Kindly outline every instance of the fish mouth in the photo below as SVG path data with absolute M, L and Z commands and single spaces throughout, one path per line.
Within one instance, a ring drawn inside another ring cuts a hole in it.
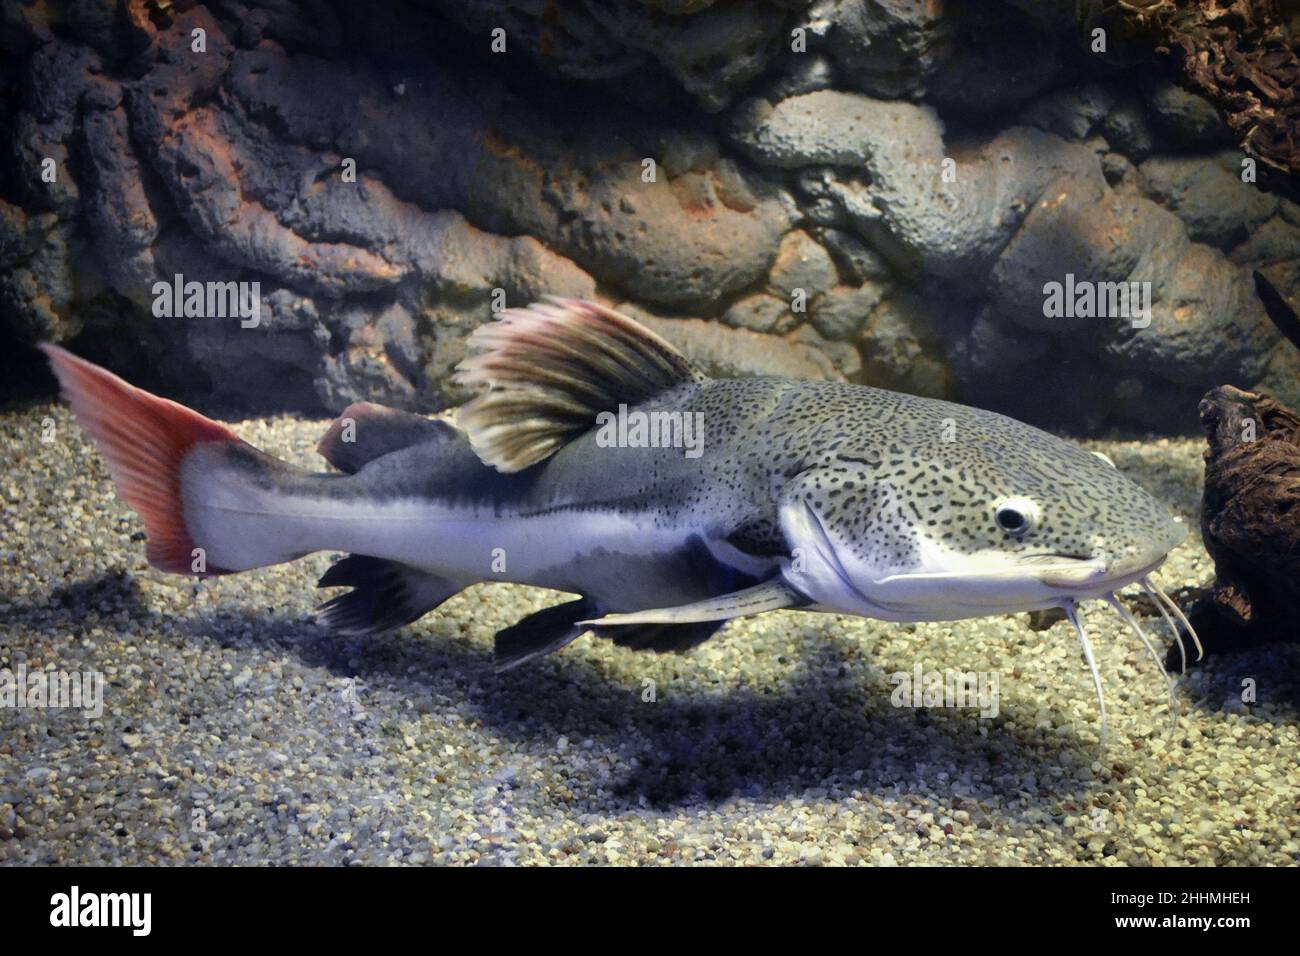
M 1168 555 L 1163 554 L 1146 564 L 1117 570 L 1113 563 L 1102 556 L 1094 555 L 1085 556 L 1060 553 L 1029 555 L 1016 564 L 1031 573 L 1043 585 L 1068 591 L 1076 598 L 1092 597 L 1121 588 L 1130 583 L 1143 579 L 1160 567 Z
M 1108 564 L 1103 558 L 1096 556 L 1084 556 L 1061 553 L 1038 553 L 1020 556 L 1003 568 L 976 567 L 953 570 L 909 572 L 886 576 L 881 582 L 930 580 L 939 581 L 956 581 L 966 579 L 1033 578 L 1048 586 L 1064 586 L 1075 583 L 1086 584 L 1105 580 Z
M 1086 552 L 1057 550 L 1022 553 L 981 553 L 960 558 L 940 554 L 925 567 L 900 571 L 872 580 L 868 587 L 859 589 L 874 610 L 886 612 L 890 620 L 947 620 L 1035 610 L 1103 597 L 1151 574 L 1165 562 L 1166 554 L 1125 555 L 1121 560 L 1104 551 Z
M 1073 588 L 1104 582 L 1108 571 L 1108 565 L 1104 558 L 1094 555 L 1082 555 L 1059 552 L 1026 555 L 1015 562 L 1016 569 L 1027 572 L 1045 586 L 1056 588 Z

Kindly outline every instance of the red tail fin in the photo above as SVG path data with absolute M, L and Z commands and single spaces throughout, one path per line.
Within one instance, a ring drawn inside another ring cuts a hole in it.
M 118 494 L 143 518 L 148 536 L 147 559 L 154 568 L 175 573 L 196 574 L 193 567 L 195 543 L 185 525 L 181 495 L 180 469 L 186 453 L 199 442 L 237 442 L 241 440 L 225 426 L 176 403 L 140 390 L 104 369 L 51 344 L 42 344 L 73 412 L 107 460 Z M 226 573 L 219 568 L 206 567 L 204 575 Z

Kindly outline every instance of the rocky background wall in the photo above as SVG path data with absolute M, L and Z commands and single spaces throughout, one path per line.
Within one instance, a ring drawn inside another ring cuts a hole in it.
M 502 305 L 520 305 L 548 293 L 596 297 L 645 319 L 710 371 L 845 379 L 974 403 L 1073 431 L 1136 427 L 1166 432 L 1195 430 L 1197 400 L 1211 385 L 1230 384 L 1300 400 L 1300 355 L 1269 319 L 1300 307 L 1300 207 L 1288 197 L 1287 141 L 1296 91 L 1257 79 L 1282 62 L 1225 34 L 1218 43 L 1248 52 L 1257 71 L 1189 70 L 1201 41 L 1160 18 L 1105 22 L 1080 19 L 1075 0 L 737 0 L 440 0 L 436 2 L 86 0 L 72 4 L 5 1 L 0 29 L 3 147 L 0 151 L 0 339 L 11 385 L 39 366 L 29 344 L 52 338 L 189 401 L 258 410 L 336 411 L 357 398 L 430 411 L 464 399 L 449 376 L 469 332 Z M 1149 282 L 1154 305 L 1146 328 L 1120 317 L 1046 317 L 1044 284 L 1076 280 Z M 236 317 L 156 317 L 155 282 L 258 282 L 262 321 L 245 329 Z M 1288 43 L 1285 6 L 1269 25 L 1275 46 Z

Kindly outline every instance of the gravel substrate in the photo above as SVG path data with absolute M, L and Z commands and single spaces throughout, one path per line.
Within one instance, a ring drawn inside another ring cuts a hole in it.
M 335 636 L 312 622 L 316 580 L 330 556 L 200 583 L 147 569 L 140 520 L 113 496 L 104 464 L 62 406 L 35 406 L 0 415 L 6 466 L 0 485 L 0 668 L 100 670 L 108 682 L 101 719 L 60 710 L 0 709 L 0 863 L 252 863 L 1195 864 L 1293 864 L 1300 859 L 1297 708 L 1300 646 L 1216 658 L 1188 673 L 1179 688 L 1182 713 L 1172 733 L 1164 684 L 1139 642 L 1100 604 L 1087 611 L 1111 710 L 1111 740 L 1101 748 L 1093 687 L 1068 623 L 1034 631 L 1026 614 L 951 624 L 893 625 L 853 618 L 783 612 L 742 620 L 685 657 L 637 654 L 588 637 L 542 661 L 498 677 L 491 667 L 492 633 L 557 599 L 549 592 L 505 585 L 478 585 L 399 633 L 364 640 Z M 1201 446 L 1193 440 L 1092 443 L 1195 524 Z M 890 675 L 919 663 L 926 669 L 995 672 L 1002 691 L 998 716 L 983 721 L 972 710 L 895 708 Z M 325 423 L 281 418 L 235 424 L 239 434 L 271 453 L 319 468 L 313 449 Z M 1213 570 L 1200 544 L 1188 543 L 1173 555 L 1158 579 L 1173 590 L 1207 583 Z M 1246 679 L 1255 681 L 1257 703 L 1241 701 Z M 53 421 L 52 441 L 41 442 L 45 418 Z

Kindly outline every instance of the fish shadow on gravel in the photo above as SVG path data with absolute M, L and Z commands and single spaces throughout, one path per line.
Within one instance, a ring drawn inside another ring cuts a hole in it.
M 126 613 L 141 624 L 133 633 L 161 628 L 238 650 L 283 651 L 305 664 L 412 697 L 420 711 L 428 700 L 465 700 L 490 731 L 516 744 L 510 763 L 520 764 L 550 756 L 561 735 L 575 742 L 594 741 L 586 756 L 607 755 L 615 769 L 612 779 L 596 780 L 600 792 L 575 795 L 583 809 L 613 813 L 747 798 L 761 800 L 816 791 L 872 792 L 920 790 L 947 797 L 959 796 L 955 784 L 965 778 L 1013 799 L 1031 775 L 1056 796 L 1082 798 L 1096 783 L 1043 772 L 1059 765 L 1060 740 L 1029 735 L 1001 716 L 989 722 L 990 736 L 982 737 L 972 711 L 915 710 L 888 706 L 892 687 L 880 671 L 850 664 L 858 645 L 834 633 L 811 636 L 781 687 L 768 693 L 720 684 L 716 691 L 676 694 L 670 682 L 660 684 L 655 702 L 644 701 L 642 679 L 606 673 L 607 663 L 580 653 L 581 643 L 567 655 L 499 675 L 485 649 L 447 631 L 447 624 L 362 638 L 349 637 L 277 611 L 234 608 L 196 613 L 159 613 L 144 606 L 133 581 L 118 573 L 53 589 L 43 605 L 16 609 L 38 632 L 65 630 L 79 612 Z M 410 720 L 412 712 L 374 714 L 379 719 Z M 184 676 L 173 675 L 183 693 Z M 681 666 L 697 667 L 687 656 Z
M 125 613 L 134 618 L 153 617 L 152 613 L 142 601 L 134 580 L 123 571 L 105 573 L 96 577 L 78 580 L 51 589 L 45 602 L 40 605 L 18 606 L 19 615 L 25 611 L 30 618 L 40 621 L 39 627 L 45 630 L 47 620 L 51 626 L 61 613 L 75 614 L 93 611 L 101 614 L 114 613 Z
M 465 700 L 490 732 L 517 745 L 507 762 L 516 766 L 553 755 L 557 739 L 567 737 L 575 748 L 591 739 L 587 757 L 606 755 L 615 768 L 612 779 L 598 780 L 600 794 L 576 793 L 583 810 L 615 813 L 748 798 L 765 799 L 820 790 L 880 792 L 900 787 L 957 797 L 956 781 L 974 780 L 1011 799 L 1023 791 L 1026 776 L 1038 778 L 1043 791 L 1080 799 L 1095 783 L 1044 774 L 1046 767 L 1059 767 L 1059 739 L 1033 738 L 1002 717 L 993 719 L 989 738 L 980 736 L 973 712 L 892 709 L 888 702 L 892 687 L 879 672 L 845 667 L 856 644 L 840 637 L 811 639 L 781 690 L 769 693 L 720 685 L 716 692 L 680 694 L 661 682 L 655 702 L 644 702 L 641 678 L 606 673 L 606 662 L 581 655 L 581 643 L 566 655 L 503 674 L 495 673 L 489 653 L 463 638 L 446 633 L 446 624 L 364 638 L 341 636 L 313 624 L 237 612 L 221 612 L 221 624 L 195 622 L 196 634 L 246 647 L 250 638 L 233 636 L 252 624 L 257 645 L 278 644 L 307 664 L 417 698 Z
M 1270 705 L 1274 723 L 1300 724 L 1300 648 L 1294 645 L 1270 644 L 1233 652 L 1218 652 L 1208 658 L 1205 665 L 1191 665 L 1180 686 L 1180 698 L 1185 709 L 1195 709 L 1211 719 L 1223 719 L 1227 713 L 1256 716 L 1259 705 Z M 1241 698 L 1248 693 L 1255 699 L 1248 703 Z

